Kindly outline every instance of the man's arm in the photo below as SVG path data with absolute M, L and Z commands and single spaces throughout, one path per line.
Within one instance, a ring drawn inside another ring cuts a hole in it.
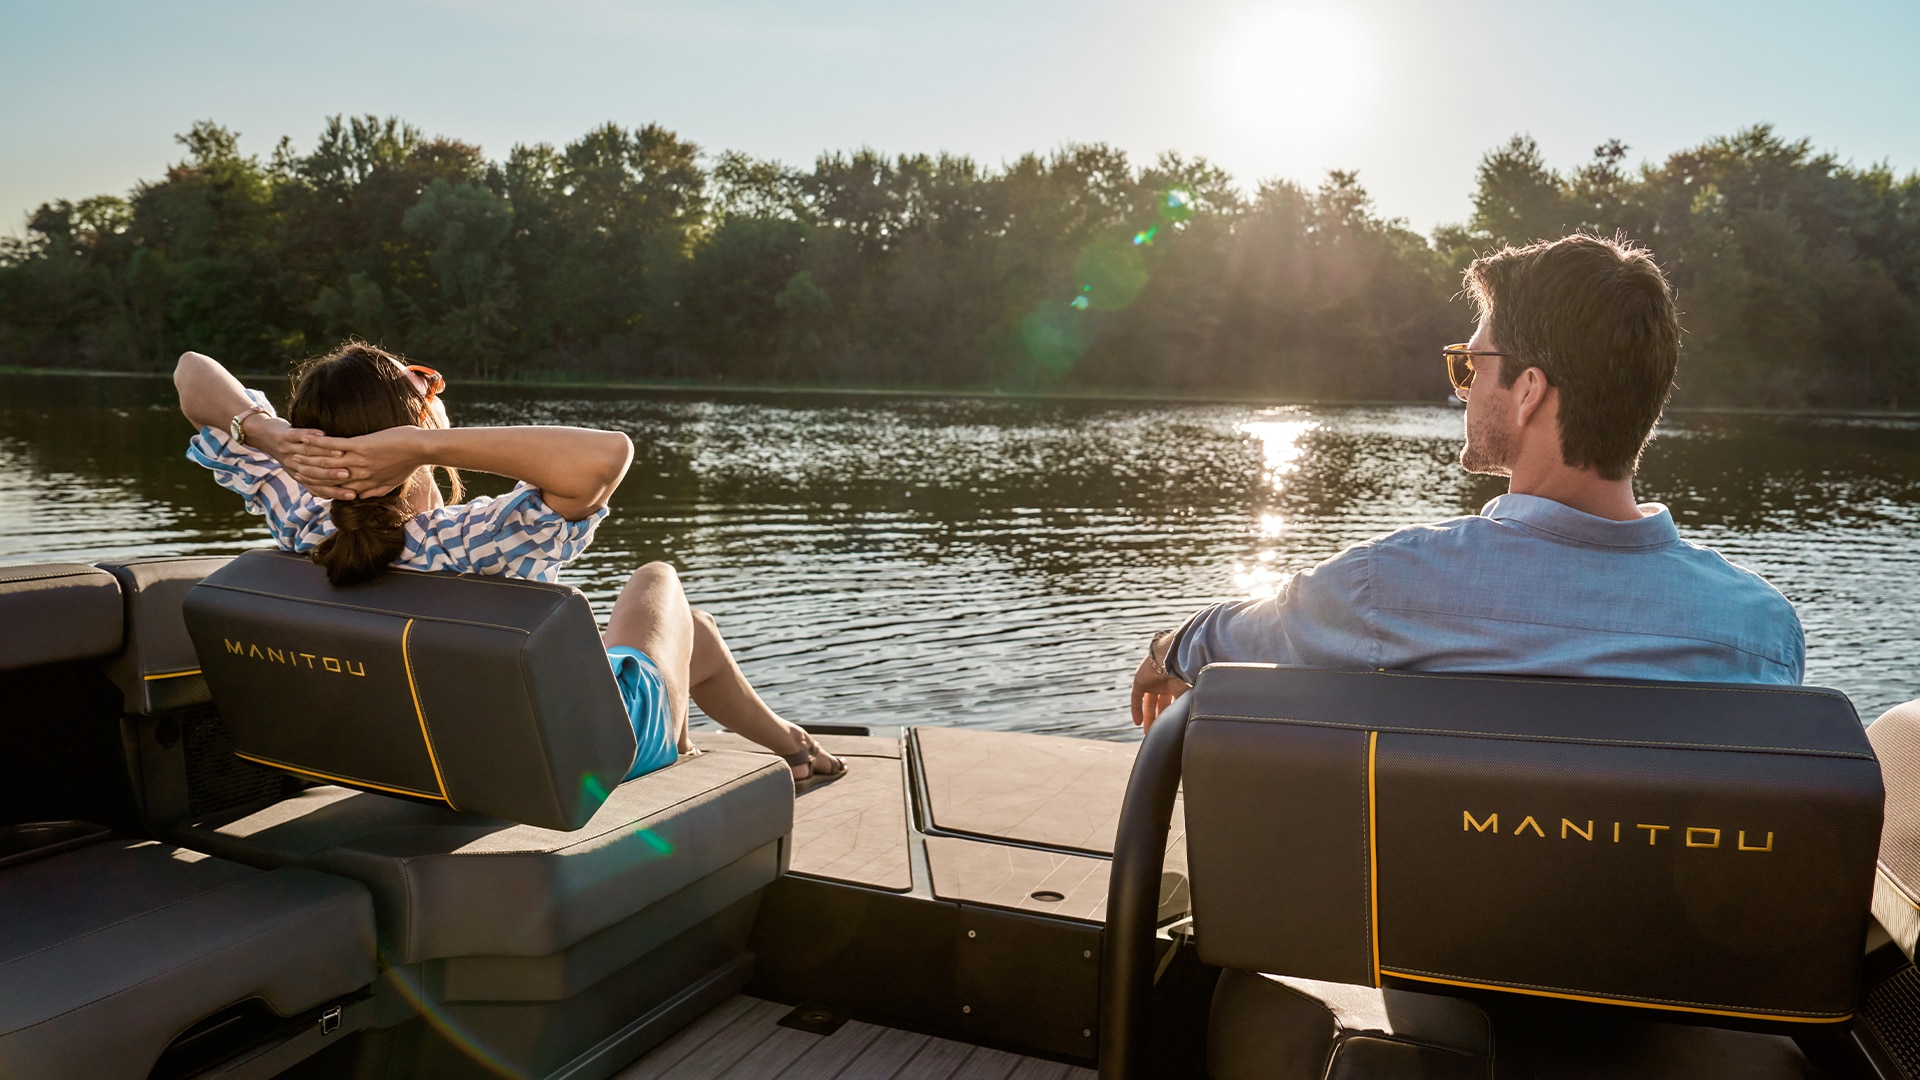
M 1199 611 L 1176 630 L 1157 634 L 1134 676 L 1132 696 L 1133 721 L 1144 728 L 1192 686 L 1187 680 L 1214 662 L 1244 662 L 1356 669 L 1372 668 L 1378 651 L 1369 625 L 1366 588 L 1370 547 L 1364 544 L 1345 551 L 1311 569 L 1292 575 L 1273 597 L 1215 604 Z

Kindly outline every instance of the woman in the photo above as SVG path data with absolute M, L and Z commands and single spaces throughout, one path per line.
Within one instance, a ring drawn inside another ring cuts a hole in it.
M 350 343 L 297 369 L 288 420 L 277 417 L 263 393 L 247 389 L 217 362 L 193 351 L 181 356 L 174 376 L 183 412 L 199 429 L 186 456 L 213 471 L 217 483 L 244 496 L 249 511 L 264 516 L 280 548 L 310 554 L 336 586 L 350 586 L 394 567 L 548 580 L 585 549 L 632 460 L 632 443 L 623 433 L 554 425 L 453 429 L 438 396 L 446 384 L 439 374 L 363 343 Z M 629 780 L 694 752 L 687 729 L 689 699 L 722 725 L 784 756 L 799 788 L 841 776 L 848 766 L 766 705 L 741 673 L 710 614 L 690 607 L 674 569 L 658 561 L 639 568 L 622 588 L 603 638 L 639 744 Z M 461 501 L 460 469 L 490 472 L 520 481 L 507 495 Z M 446 469 L 454 503 L 444 502 L 434 469 Z

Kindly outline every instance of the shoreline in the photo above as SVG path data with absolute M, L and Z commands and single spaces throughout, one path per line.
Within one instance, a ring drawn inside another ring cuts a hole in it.
M 996 388 L 874 387 L 820 385 L 738 384 L 669 380 L 570 379 L 555 377 L 523 379 L 462 378 L 466 382 L 491 389 L 522 387 L 533 389 L 632 390 L 736 396 L 810 395 L 847 397 L 982 400 L 1246 405 L 1250 406 L 1351 408 L 1415 406 L 1448 407 L 1440 401 L 1401 399 L 1323 399 L 1265 397 L 1251 394 L 1235 395 L 1227 392 L 1191 394 L 1112 388 L 1079 388 L 1068 390 L 1004 390 Z M 1665 410 L 1670 413 L 1849 419 L 1920 420 L 1920 410 L 1800 407 L 1676 405 Z M 131 379 L 171 379 L 170 372 L 27 367 L 0 365 L 0 375 L 15 375 Z M 284 374 L 267 371 L 238 371 L 234 374 L 248 378 L 282 378 Z

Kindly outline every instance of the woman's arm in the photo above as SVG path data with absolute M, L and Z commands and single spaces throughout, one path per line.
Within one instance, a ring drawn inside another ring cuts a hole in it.
M 233 417 L 256 407 L 244 386 L 218 362 L 205 355 L 189 351 L 179 357 L 174 378 L 182 412 L 196 427 L 205 427 L 227 434 Z M 283 463 L 304 437 L 321 433 L 312 429 L 294 429 L 287 421 L 263 412 L 253 412 L 242 420 L 245 443 Z M 315 477 L 324 484 L 325 478 Z
M 286 460 L 291 473 L 304 483 L 337 484 L 346 494 L 335 498 L 384 493 L 406 480 L 419 466 L 433 465 L 498 474 L 538 487 L 547 506 L 568 520 L 582 520 L 603 508 L 631 465 L 633 447 L 624 433 L 584 428 L 549 426 L 475 427 L 442 429 L 401 426 L 349 439 L 308 434 L 304 446 Z

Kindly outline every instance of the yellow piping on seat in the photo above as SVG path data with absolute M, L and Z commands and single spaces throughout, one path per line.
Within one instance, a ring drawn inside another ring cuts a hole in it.
M 1378 907 L 1378 891 L 1376 767 L 1378 731 L 1369 732 L 1367 770 L 1369 874 L 1373 981 L 1375 988 L 1381 985 L 1379 912 Z
M 445 801 L 444 796 L 431 793 L 383 785 L 357 779 L 339 776 L 290 765 L 235 750 L 235 756 L 253 763 L 299 774 L 334 783 L 395 794 Z
M 1840 1023 L 1852 1019 L 1851 1013 L 1834 1016 L 1796 1016 L 1640 1001 L 1630 999 L 1582 995 L 1571 993 L 1476 982 L 1403 972 L 1390 969 L 1381 969 L 1382 974 L 1415 981 L 1472 989 L 1496 991 L 1590 1003 L 1788 1023 Z
M 440 790 L 439 798 L 451 808 L 457 809 L 448 795 L 419 697 L 412 669 L 409 648 L 410 633 L 415 620 L 409 617 L 403 629 L 402 641 L 403 663 L 413 703 L 433 772 Z
M 153 681 L 200 675 L 202 674 L 202 669 L 194 669 L 175 672 L 143 675 L 143 681 Z

